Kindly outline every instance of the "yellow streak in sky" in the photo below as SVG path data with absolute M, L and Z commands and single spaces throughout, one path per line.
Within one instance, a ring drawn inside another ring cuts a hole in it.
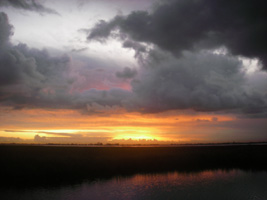
M 107 116 L 103 115 L 97 116 L 83 115 L 76 111 L 70 110 L 57 110 L 57 111 L 37 109 L 25 109 L 21 110 L 3 109 L 0 109 L 1 116 L 0 131 L 0 137 L 18 137 L 22 139 L 33 139 L 35 135 L 50 137 L 67 137 L 68 135 L 61 134 L 59 133 L 78 134 L 87 137 L 108 137 L 114 139 L 130 139 L 164 140 L 175 141 L 198 140 L 204 138 L 208 138 L 216 132 L 224 132 L 223 127 L 217 126 L 209 127 L 212 125 L 218 125 L 222 122 L 235 120 L 234 116 L 228 115 L 205 114 L 189 115 L 177 114 L 176 112 L 172 111 L 160 114 L 144 114 L 122 111 L 116 114 L 111 114 Z

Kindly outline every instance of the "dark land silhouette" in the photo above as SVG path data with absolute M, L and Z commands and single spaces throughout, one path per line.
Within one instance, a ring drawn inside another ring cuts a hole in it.
M 223 146 L 190 146 L 168 147 L 83 147 L 61 146 L 15 145 L 0 145 L 1 175 L 1 187 L 28 187 L 49 186 L 65 184 L 81 183 L 83 181 L 87 181 L 110 178 L 116 176 L 127 176 L 139 173 L 162 173 L 174 171 L 191 173 L 204 170 L 223 169 L 227 170 L 236 169 L 262 171 L 267 171 L 267 145 L 245 145 Z

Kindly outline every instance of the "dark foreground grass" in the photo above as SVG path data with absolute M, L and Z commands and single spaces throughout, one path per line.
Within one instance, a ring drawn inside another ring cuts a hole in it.
M 263 170 L 267 171 L 267 145 L 227 146 L 204 146 L 182 147 L 140 147 L 136 148 L 132 147 L 79 147 L 33 146 L 16 146 L 0 145 L 1 181 L 1 187 L 22 187 L 52 185 L 76 183 L 86 180 L 90 180 L 106 178 L 115 176 L 132 175 L 136 173 L 152 173 L 176 171 L 185 172 L 192 172 L 211 169 L 232 169 L 255 170 Z

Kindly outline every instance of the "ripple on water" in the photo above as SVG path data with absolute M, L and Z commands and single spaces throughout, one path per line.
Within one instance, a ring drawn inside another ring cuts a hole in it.
M 1 199 L 19 199 L 24 200 L 29 199 L 48 200 L 59 199 L 70 200 L 101 199 L 99 200 L 124 199 L 136 200 L 143 199 L 152 199 L 157 200 L 164 199 L 182 199 L 187 200 L 200 199 L 207 200 L 211 199 L 222 200 L 228 199 L 237 200 L 267 200 L 267 172 L 250 172 L 238 170 L 214 170 L 210 171 L 208 170 L 197 173 L 180 173 L 176 172 L 161 174 L 139 174 L 129 177 L 118 177 L 108 180 L 100 180 L 92 182 L 85 182 L 79 185 L 72 185 L 63 187 L 45 188 L 39 188 L 24 190 L 17 190 L 11 189 L 3 191 L 0 190 L 0 195 Z

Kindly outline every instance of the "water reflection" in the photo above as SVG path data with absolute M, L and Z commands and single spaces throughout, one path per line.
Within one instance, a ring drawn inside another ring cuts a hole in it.
M 267 199 L 267 172 L 249 172 L 238 170 L 225 171 L 223 170 L 218 170 L 214 171 L 205 171 L 198 173 L 182 173 L 152 174 L 140 174 L 130 177 L 117 177 L 110 180 L 100 180 L 92 182 L 85 182 L 79 185 L 75 185 L 66 187 L 52 188 L 43 188 L 15 191 L 12 189 L 1 191 L 0 199 L 29 199 L 48 200 L 55 199 L 74 200 L 78 199 L 82 200 L 89 199 L 99 199 L 103 200 L 116 199 L 139 199 L 185 199 L 189 200 L 194 199 L 213 199 L 220 200 L 231 199 L 235 200 L 256 199 Z

